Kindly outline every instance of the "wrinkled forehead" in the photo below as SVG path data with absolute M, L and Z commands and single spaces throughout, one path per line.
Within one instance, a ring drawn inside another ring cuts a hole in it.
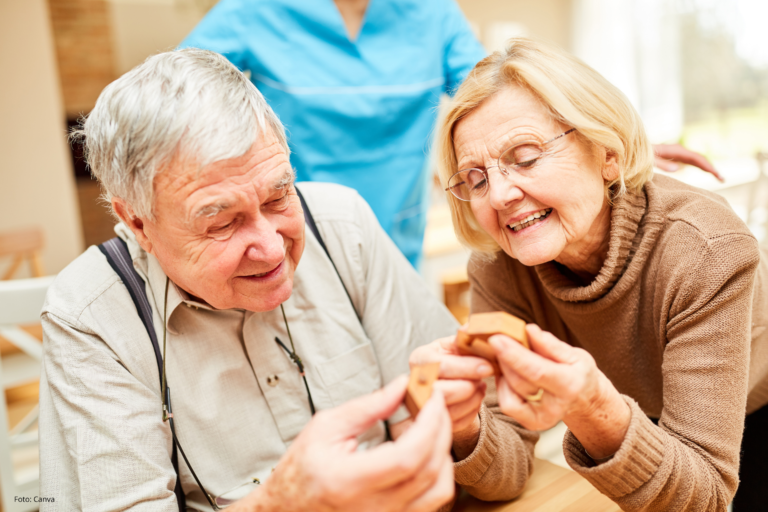
M 453 128 L 453 138 L 456 157 L 460 160 L 465 154 L 485 150 L 490 150 L 496 146 L 510 143 L 513 139 L 529 137 L 533 140 L 544 139 L 555 129 L 558 123 L 546 105 L 535 95 L 526 88 L 519 86 L 511 85 L 502 89 L 486 100 L 456 123 Z
M 161 208 L 169 202 L 184 207 L 183 216 L 191 220 L 200 216 L 208 216 L 233 206 L 235 202 L 242 201 L 243 194 L 262 200 L 293 183 L 294 175 L 287 153 L 277 137 L 268 130 L 264 130 L 244 155 L 217 161 L 202 167 L 193 157 L 187 156 L 182 152 L 175 162 L 155 177 L 155 208 Z
M 548 126 L 553 122 L 552 114 L 545 104 L 535 95 L 526 88 L 519 86 L 509 85 L 492 95 L 456 123 L 453 129 L 454 139 L 463 138 L 470 134 L 481 135 L 489 139 L 511 129 L 529 127 L 537 127 L 544 124 Z

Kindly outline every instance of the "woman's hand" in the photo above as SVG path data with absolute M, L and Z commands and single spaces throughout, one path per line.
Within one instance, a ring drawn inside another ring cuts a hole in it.
M 440 362 L 439 380 L 433 385 L 443 393 L 452 423 L 454 453 L 460 460 L 471 454 L 475 447 L 480 433 L 479 411 L 485 395 L 486 385 L 482 379 L 493 375 L 493 369 L 486 360 L 478 357 L 460 355 L 455 344 L 455 337 L 446 337 L 415 349 L 409 359 L 410 366 L 434 362 Z
M 562 419 L 593 458 L 602 458 L 612 455 L 619 449 L 627 431 L 631 417 L 629 407 L 612 384 L 597 367 L 592 355 L 581 349 L 572 347 L 530 323 L 526 328 L 531 351 L 505 335 L 494 335 L 488 340 L 496 352 L 503 377 L 497 378 L 497 390 L 500 409 L 505 414 L 513 418 L 526 428 L 533 430 L 546 430 Z

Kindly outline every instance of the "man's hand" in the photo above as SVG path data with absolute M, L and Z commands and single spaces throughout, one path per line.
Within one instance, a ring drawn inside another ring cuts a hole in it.
M 653 146 L 655 155 L 655 166 L 667 172 L 674 172 L 680 169 L 680 164 L 688 165 L 692 165 L 715 176 L 720 182 L 724 181 L 723 178 L 705 156 L 687 149 L 679 144 L 659 144 Z
M 357 437 L 378 421 L 387 419 L 403 401 L 408 378 L 400 377 L 381 390 L 353 400 L 336 408 L 319 412 L 303 430 L 280 461 L 270 478 L 250 496 L 237 503 L 237 510 L 292 512 L 368 511 L 375 512 L 404 511 L 413 512 L 434 510 L 450 500 L 454 492 L 453 463 L 450 453 L 451 443 L 451 423 L 441 391 L 436 390 L 411 427 L 394 442 L 388 442 L 366 451 L 357 452 Z

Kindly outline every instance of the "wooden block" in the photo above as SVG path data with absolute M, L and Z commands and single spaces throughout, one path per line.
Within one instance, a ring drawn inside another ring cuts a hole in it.
M 495 353 L 489 344 L 472 338 L 462 327 L 458 330 L 456 338 L 456 345 L 460 354 L 465 355 L 479 356 L 488 360 L 496 375 L 502 375 L 498 365 Z
M 459 352 L 464 355 L 472 355 L 487 359 L 491 364 L 496 374 L 501 375 L 495 352 L 488 342 L 488 338 L 495 334 L 504 334 L 514 339 L 527 348 L 529 348 L 524 321 L 510 314 L 504 312 L 477 313 L 470 316 L 468 325 L 459 329 L 456 339 L 456 345 Z
M 412 368 L 404 402 L 412 417 L 415 418 L 431 396 L 434 382 L 438 379 L 439 374 L 440 362 L 419 365 Z
M 504 334 L 514 339 L 520 343 L 526 348 L 530 348 L 525 330 L 526 323 L 522 320 L 506 312 L 494 312 L 490 313 L 484 313 L 474 314 L 470 316 L 467 328 L 467 333 L 475 340 L 480 340 L 487 343 L 488 338 L 495 334 Z
M 472 353 L 470 349 L 472 342 L 472 338 L 466 331 L 465 327 L 460 327 L 457 332 L 456 339 L 456 344 L 459 351 L 463 353 L 470 354 Z

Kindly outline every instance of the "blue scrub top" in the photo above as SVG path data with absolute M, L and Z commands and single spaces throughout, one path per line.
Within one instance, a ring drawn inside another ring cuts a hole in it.
M 370 0 L 359 36 L 351 42 L 340 14 L 332 0 L 221 0 L 179 46 L 209 49 L 225 56 L 242 71 L 250 70 L 251 78 L 287 129 L 297 180 L 334 182 L 354 188 L 368 201 L 382 226 L 413 265 L 417 266 L 421 256 L 428 203 L 429 179 L 426 160 L 440 96 L 453 91 L 485 53 L 454 0 Z

